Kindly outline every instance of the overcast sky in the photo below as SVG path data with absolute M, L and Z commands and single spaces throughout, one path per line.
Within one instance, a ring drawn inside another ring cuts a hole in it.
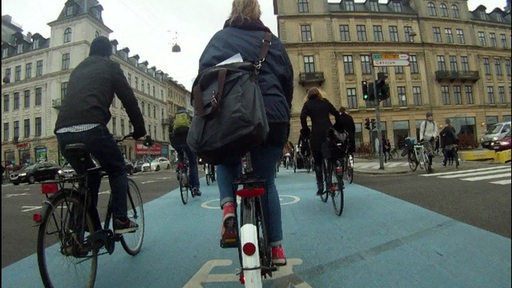
M 232 0 L 98 0 L 104 9 L 102 15 L 104 23 L 114 32 L 110 34 L 110 40 L 115 39 L 119 42 L 118 49 L 129 47 L 131 56 L 138 54 L 140 58 L 139 62 L 148 61 L 150 67 L 154 66 L 166 73 L 190 90 L 193 78 L 197 75 L 198 60 L 204 48 L 211 37 L 215 32 L 221 29 L 230 12 Z M 10 15 L 15 23 L 20 24 L 24 32 L 39 33 L 46 38 L 50 37 L 50 27 L 46 24 L 57 19 L 64 6 L 65 0 L 1 0 L 2 15 Z M 262 21 L 277 35 L 277 23 L 273 8 L 273 0 L 260 0 L 262 15 Z M 484 4 L 489 12 L 498 7 L 503 9 L 506 1 L 490 0 Z M 172 53 L 171 49 L 175 38 L 181 49 L 181 53 Z M 469 0 L 469 9 L 473 10 L 483 2 L 477 0 Z

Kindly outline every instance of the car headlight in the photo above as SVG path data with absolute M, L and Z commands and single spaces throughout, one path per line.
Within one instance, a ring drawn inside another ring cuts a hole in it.
M 510 145 L 510 141 L 499 141 L 499 144 L 503 146 Z
M 499 139 L 497 138 L 499 137 L 495 136 L 492 138 L 492 141 L 495 141 Z
M 28 174 L 26 173 L 21 173 L 17 176 L 24 177 Z

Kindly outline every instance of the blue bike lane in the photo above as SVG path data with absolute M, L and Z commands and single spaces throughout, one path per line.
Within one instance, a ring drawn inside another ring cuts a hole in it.
M 264 287 L 492 287 L 511 287 L 511 240 L 507 238 L 460 222 L 357 184 L 346 184 L 344 213 L 340 216 L 336 216 L 330 200 L 324 204 L 316 194 L 314 175 L 301 170 L 297 173 L 282 168 L 276 179 L 281 198 L 284 240 L 283 246 L 289 265 L 280 268 L 273 278 L 264 281 Z M 220 249 L 219 244 L 221 212 L 218 206 L 218 194 L 216 185 L 207 186 L 202 178 L 202 197 L 190 198 L 187 205 L 182 204 L 178 190 L 173 190 L 161 197 L 145 204 L 146 228 L 142 251 L 136 257 L 128 256 L 118 242 L 113 254 L 100 256 L 95 287 L 240 287 L 236 273 L 238 266 L 237 249 Z M 38 272 L 36 255 L 32 255 L 2 269 L 2 287 L 43 287 Z

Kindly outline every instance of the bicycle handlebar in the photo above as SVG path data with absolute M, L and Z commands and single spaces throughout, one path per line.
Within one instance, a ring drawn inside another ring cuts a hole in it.
M 150 135 L 146 135 L 143 142 L 143 145 L 147 147 L 152 146 L 154 144 L 154 140 L 152 139 Z M 133 132 L 124 136 L 120 139 L 115 140 L 117 144 L 123 141 L 128 138 L 132 137 L 133 139 Z M 137 140 L 136 138 L 135 140 Z

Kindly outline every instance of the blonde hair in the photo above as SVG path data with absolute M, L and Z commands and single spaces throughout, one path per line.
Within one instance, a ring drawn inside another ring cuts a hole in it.
M 260 6 L 258 0 L 233 0 L 231 13 L 229 17 L 230 24 L 236 19 L 240 19 L 244 21 L 247 20 L 256 20 L 260 18 L 261 14 Z
M 321 100 L 324 100 L 325 96 L 324 98 L 325 93 L 324 91 L 317 87 L 313 87 L 309 89 L 308 88 L 307 95 L 307 100 L 317 98 Z

